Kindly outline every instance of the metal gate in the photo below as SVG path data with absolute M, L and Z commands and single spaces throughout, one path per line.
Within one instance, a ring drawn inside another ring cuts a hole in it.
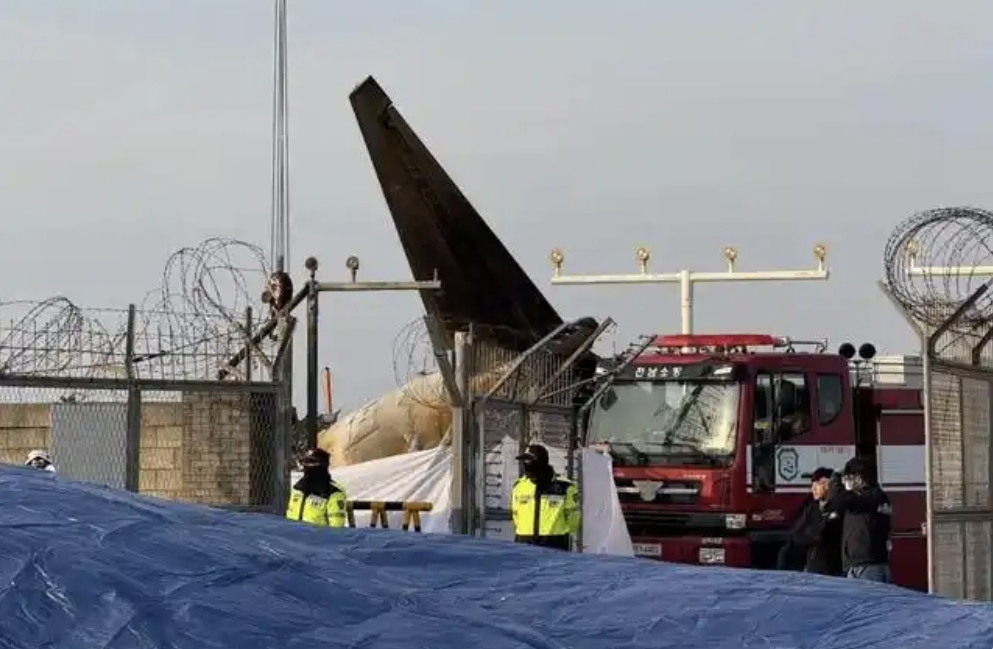
M 458 532 L 489 538 L 513 539 L 509 498 L 513 484 L 521 474 L 517 457 L 530 443 L 540 443 L 548 448 L 555 469 L 582 487 L 582 472 L 578 461 L 579 419 L 576 397 L 580 382 L 578 372 L 571 366 L 579 354 L 565 358 L 547 349 L 552 336 L 521 354 L 500 347 L 473 341 L 471 335 L 464 334 L 457 341 L 455 372 L 463 402 L 455 410 L 453 448 L 453 509 L 452 528 Z M 587 343 L 599 336 L 599 329 Z
M 938 352 L 937 335 L 929 340 L 925 363 L 925 397 L 927 458 L 928 544 L 929 584 L 932 593 L 953 598 L 993 601 L 993 498 L 991 480 L 993 448 L 993 368 L 951 359 L 975 345 L 966 345 L 969 337 L 960 335 L 957 341 Z
M 511 523 L 510 498 L 513 485 L 520 475 L 520 467 L 516 458 L 529 444 L 538 443 L 548 448 L 553 466 L 557 472 L 577 482 L 582 482 L 575 458 L 578 439 L 576 432 L 576 413 L 573 407 L 544 404 L 527 404 L 504 399 L 479 397 L 475 405 L 475 423 L 482 446 L 478 455 L 478 471 L 482 478 L 482 484 L 477 486 L 476 508 L 479 512 L 478 523 L 480 536 L 512 541 L 513 531 Z
M 993 322 L 974 307 L 977 301 L 990 287 L 985 284 L 964 300 L 935 300 L 919 304 L 895 294 L 891 284 L 879 283 L 884 292 L 903 314 L 921 340 L 923 363 L 923 402 L 925 417 L 926 522 L 928 587 L 932 594 L 958 599 L 993 601 L 993 415 Z M 919 275 L 957 273 L 962 269 L 938 267 L 916 267 Z
M 993 244 L 993 212 L 971 207 L 944 207 L 918 212 L 898 225 L 888 240 L 883 255 L 884 280 L 878 284 L 919 337 L 923 348 L 927 505 L 926 523 L 929 591 L 947 597 L 991 601 L 993 597 L 993 498 L 991 494 L 993 459 L 993 354 L 990 349 L 993 338 Z

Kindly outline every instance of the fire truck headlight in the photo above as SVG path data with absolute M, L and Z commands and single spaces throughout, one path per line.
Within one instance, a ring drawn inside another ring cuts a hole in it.
M 699 549 L 699 557 L 698 555 L 699 564 L 704 565 L 723 565 L 725 562 L 725 548 L 709 548 L 705 547 Z
M 728 514 L 726 517 L 726 529 L 737 530 L 744 529 L 746 526 L 747 518 L 747 514 Z

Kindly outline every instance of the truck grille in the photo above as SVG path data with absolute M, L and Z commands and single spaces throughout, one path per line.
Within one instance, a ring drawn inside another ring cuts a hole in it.
M 685 480 L 643 481 L 627 479 L 616 479 L 615 482 L 621 503 L 642 504 L 651 503 L 665 505 L 696 505 L 699 501 L 702 484 L 698 481 Z M 654 491 L 654 497 L 646 499 L 645 496 Z
M 727 529 L 726 514 L 706 512 L 670 512 L 644 508 L 644 503 L 637 508 L 621 504 L 631 537 L 659 537 L 698 534 L 706 536 L 722 536 L 732 532 Z

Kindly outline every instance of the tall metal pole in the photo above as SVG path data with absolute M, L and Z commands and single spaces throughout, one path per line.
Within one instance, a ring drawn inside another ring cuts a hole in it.
M 290 207 L 289 160 L 288 80 L 287 43 L 287 0 L 275 0 L 274 9 L 274 55 L 272 125 L 272 173 L 270 265 L 274 272 L 283 272 L 289 265 L 289 215 Z
M 316 448 L 318 429 L 318 389 L 319 355 L 318 323 L 319 319 L 319 294 L 317 287 L 316 273 L 318 266 L 316 258 L 311 257 L 306 260 L 306 267 L 309 273 L 307 288 L 306 303 L 307 361 L 306 365 L 307 381 L 307 409 L 305 423 L 305 428 L 307 435 L 308 449 Z
M 319 294 L 326 292 L 384 292 L 440 290 L 442 286 L 438 278 L 426 281 L 393 281 L 361 282 L 357 281 L 357 273 L 361 263 L 357 256 L 351 256 L 345 261 L 351 277 L 349 282 L 319 282 L 315 279 L 319 261 L 313 257 L 307 258 L 305 265 L 310 274 L 307 290 L 308 315 L 307 338 L 307 411 L 305 427 L 309 449 L 317 447 L 318 431 L 317 407 L 319 387 L 318 336 Z
M 565 256 L 561 249 L 553 250 L 550 257 L 554 270 L 552 285 L 660 284 L 678 283 L 680 288 L 681 330 L 682 334 L 692 334 L 694 330 L 694 288 L 697 283 L 765 282 L 828 280 L 831 272 L 825 267 L 826 247 L 820 243 L 814 247 L 814 255 L 818 265 L 815 269 L 797 270 L 737 271 L 735 265 L 738 253 L 734 247 L 726 247 L 723 252 L 727 261 L 727 270 L 720 272 L 702 272 L 686 269 L 665 273 L 649 273 L 648 266 L 651 254 L 647 248 L 639 247 L 636 251 L 636 258 L 640 267 L 639 272 L 631 274 L 563 275 L 561 271 Z

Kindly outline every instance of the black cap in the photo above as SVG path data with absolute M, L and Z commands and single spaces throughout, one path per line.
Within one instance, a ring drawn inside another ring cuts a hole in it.
M 842 472 L 843 476 L 858 476 L 864 478 L 864 479 L 870 477 L 870 472 L 869 467 L 866 461 L 860 458 L 852 458 L 846 463 Z
M 832 469 L 825 467 L 819 467 L 810 473 L 806 473 L 801 477 L 808 478 L 813 482 L 816 482 L 822 479 L 829 479 L 833 476 L 834 472 Z
M 547 449 L 543 445 L 537 444 L 533 444 L 528 446 L 525 452 L 517 456 L 516 459 L 520 461 L 536 461 L 539 463 L 549 464 L 549 457 Z
M 320 448 L 316 448 L 308 451 L 302 459 L 301 464 L 305 467 L 311 466 L 314 467 L 326 467 L 330 465 L 330 456 L 328 452 Z

